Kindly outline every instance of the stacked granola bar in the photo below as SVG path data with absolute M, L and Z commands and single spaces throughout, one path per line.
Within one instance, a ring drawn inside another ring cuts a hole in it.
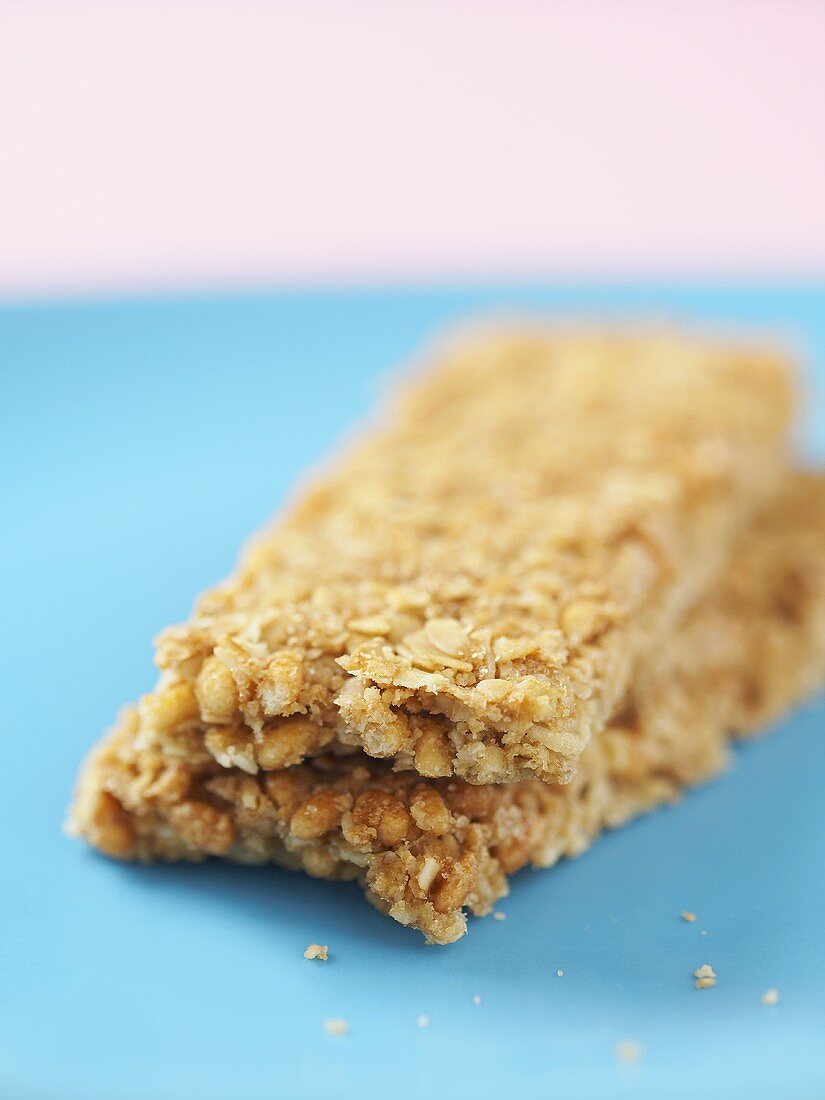
M 601 832 L 722 768 L 729 738 L 753 730 L 817 687 L 825 674 L 825 482 L 788 470 L 795 383 L 780 357 L 755 350 L 671 334 L 548 333 L 537 329 L 468 337 L 443 350 L 364 440 L 336 462 L 244 555 L 234 576 L 201 598 L 188 624 L 165 631 L 158 641 L 159 686 L 128 711 L 84 766 L 72 826 L 105 853 L 120 858 L 198 860 L 212 854 L 246 862 L 272 861 L 328 878 L 358 878 L 381 910 L 443 944 L 465 931 L 465 910 L 484 914 L 507 889 L 507 875 L 528 863 L 543 866 L 582 850 Z

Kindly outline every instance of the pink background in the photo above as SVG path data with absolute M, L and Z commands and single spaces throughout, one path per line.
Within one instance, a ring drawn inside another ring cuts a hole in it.
M 814 0 L 558 0 L 301 0 L 264 3 L 247 0 L 0 0 L 0 293 L 290 281 L 718 274 L 825 274 L 825 3 Z

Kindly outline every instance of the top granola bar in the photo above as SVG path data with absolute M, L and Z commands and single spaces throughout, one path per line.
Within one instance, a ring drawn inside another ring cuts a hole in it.
M 358 748 L 430 777 L 456 774 L 473 783 L 501 782 L 533 774 L 547 781 L 570 779 L 579 753 L 621 702 L 639 652 L 660 638 L 721 567 L 736 532 L 776 487 L 784 458 L 794 388 L 784 363 L 770 354 L 674 334 L 560 333 L 531 330 L 480 335 L 453 345 L 403 395 L 383 424 L 308 488 L 287 514 L 246 551 L 234 576 L 201 597 L 189 622 L 161 634 L 156 661 L 164 671 L 157 690 L 140 705 L 141 740 L 191 760 L 205 755 L 252 773 L 291 765 L 314 753 Z

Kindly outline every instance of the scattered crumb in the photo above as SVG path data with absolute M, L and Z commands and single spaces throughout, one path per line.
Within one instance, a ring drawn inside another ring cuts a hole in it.
M 340 1018 L 331 1018 L 324 1021 L 324 1028 L 329 1035 L 338 1036 L 346 1035 L 350 1030 L 348 1022 L 344 1019 Z
M 717 976 L 712 967 L 708 964 L 704 964 L 694 971 L 694 977 L 696 978 L 695 987 L 698 989 L 712 988 L 716 983 Z
M 506 919 L 506 914 L 499 911 L 495 911 L 492 915 L 494 920 L 502 921 Z
M 328 961 L 328 946 L 311 943 L 306 948 L 304 952 L 304 958 L 309 959 L 317 959 L 323 961 Z
M 682 911 L 680 915 L 683 920 L 687 922 L 692 923 L 697 920 L 697 914 L 693 912 L 689 911 Z
M 704 936 L 708 934 L 707 930 L 701 930 L 699 934 Z
M 480 995 L 474 995 L 472 999 L 474 1005 L 479 1005 L 482 1003 L 482 999 Z
M 637 1040 L 627 1039 L 616 1043 L 615 1048 L 616 1057 L 622 1062 L 628 1064 L 636 1063 L 641 1059 L 643 1052 L 643 1047 Z
M 560 977 L 564 976 L 564 970 L 562 969 L 557 969 L 556 973 L 558 977 Z
M 430 1018 L 425 1015 L 419 1015 L 416 1020 L 418 1027 L 422 1028 L 426 1028 L 430 1022 Z
M 761 1001 L 763 1005 L 772 1006 L 778 1004 L 779 1000 L 779 992 L 777 988 L 771 986 L 762 996 Z

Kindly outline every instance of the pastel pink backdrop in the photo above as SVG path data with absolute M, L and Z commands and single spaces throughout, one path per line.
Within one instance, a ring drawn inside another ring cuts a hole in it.
M 0 0 L 0 293 L 288 281 L 720 274 L 825 274 L 825 5 L 815 0 L 558 0 L 303 0 L 263 3 L 250 0 Z

